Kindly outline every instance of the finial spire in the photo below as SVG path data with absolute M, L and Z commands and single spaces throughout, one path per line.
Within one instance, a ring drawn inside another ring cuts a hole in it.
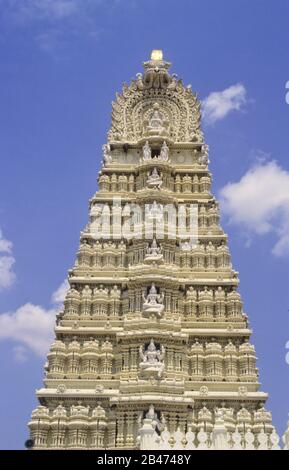
M 153 50 L 151 53 L 151 60 L 154 61 L 163 61 L 163 51 L 161 50 Z

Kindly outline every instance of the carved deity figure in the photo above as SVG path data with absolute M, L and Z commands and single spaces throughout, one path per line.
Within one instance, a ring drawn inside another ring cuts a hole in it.
M 60 404 L 54 409 L 53 414 L 53 416 L 56 417 L 60 418 L 61 417 L 66 417 L 67 415 L 67 410 Z
M 197 292 L 194 288 L 193 286 L 190 286 L 187 291 L 186 293 L 186 297 L 188 301 L 192 301 L 196 302 L 197 300 Z
M 140 370 L 146 374 L 151 375 L 156 374 L 158 378 L 161 378 L 164 368 L 164 363 L 165 349 L 162 345 L 161 350 L 157 350 L 153 339 L 151 339 L 150 343 L 145 351 L 142 345 L 139 350 L 141 360 L 140 365 Z
M 121 292 L 117 285 L 114 285 L 110 292 L 111 299 L 120 300 L 121 294 Z
M 70 407 L 70 411 L 71 415 L 82 416 L 88 416 L 89 410 L 89 406 L 84 406 L 79 403 L 77 405 L 73 405 Z
M 158 222 L 162 222 L 163 220 L 164 215 L 163 210 L 163 205 L 158 203 L 155 201 L 153 201 L 153 204 L 149 204 L 148 207 L 147 216 L 149 221 L 152 221 L 156 220 Z
M 226 310 L 226 294 L 224 289 L 220 286 L 219 286 L 215 292 L 215 307 L 216 315 L 219 316 L 225 316 Z
M 201 156 L 199 158 L 199 163 L 202 164 L 207 165 L 209 162 L 209 146 L 207 144 L 203 144 L 201 150 Z
M 112 162 L 111 149 L 109 144 L 104 144 L 102 147 L 103 156 L 103 160 L 104 164 L 108 164 Z
M 154 283 L 152 283 L 151 287 L 147 296 L 146 297 L 143 293 L 143 301 L 144 299 L 143 308 L 143 313 L 146 315 L 155 315 L 160 318 L 165 308 L 163 302 L 164 298 L 164 294 L 158 294 L 157 290 Z
M 159 419 L 157 414 L 153 405 L 151 404 L 147 413 L 145 413 L 145 419 L 151 421 L 151 424 L 154 430 L 158 429 L 161 433 L 164 429 L 165 423 L 165 419 L 163 414 L 161 414 L 161 420 Z M 140 421 L 141 422 L 143 414 L 141 412 Z M 155 438 L 158 438 L 158 435 L 155 431 Z
M 157 413 L 155 413 L 154 406 L 152 405 L 150 405 L 148 412 L 146 414 L 146 419 L 153 419 L 157 420 Z
M 154 240 L 150 243 L 152 244 L 147 244 L 145 259 L 148 260 L 157 261 L 161 259 L 163 259 L 162 248 L 162 246 L 158 244 L 155 238 L 152 239 Z
M 168 127 L 169 123 L 168 120 L 164 119 L 162 114 L 160 111 L 160 107 L 158 103 L 155 103 L 152 110 L 149 118 L 144 121 L 144 131 L 145 135 L 150 136 L 164 136 L 168 135 Z
M 166 141 L 164 141 L 161 149 L 160 156 L 160 160 L 164 161 L 168 161 L 169 157 L 169 148 L 166 143 Z
M 117 285 L 114 285 L 112 289 L 110 291 L 111 309 L 111 311 L 112 315 L 116 315 L 119 313 L 120 301 L 121 295 L 121 291 L 118 287 Z
M 148 128 L 148 132 L 153 134 L 154 133 L 160 134 L 164 129 L 163 124 L 163 120 L 159 111 L 159 104 L 157 103 L 156 102 L 153 106 L 153 112 L 149 120 Z
M 151 159 L 151 148 L 148 141 L 146 141 L 145 145 L 143 147 L 143 160 L 146 161 Z
M 194 288 L 193 286 L 190 286 L 187 291 L 186 294 L 186 303 L 187 307 L 186 309 L 188 314 L 195 315 L 197 311 L 197 292 Z
M 160 176 L 158 171 L 157 168 L 154 168 L 151 173 L 148 173 L 148 177 L 147 182 L 148 187 L 153 188 L 161 189 L 161 187 L 163 183 L 161 176 Z

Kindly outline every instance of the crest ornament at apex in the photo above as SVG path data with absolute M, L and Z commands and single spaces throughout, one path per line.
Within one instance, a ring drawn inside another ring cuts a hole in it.
M 169 74 L 170 63 L 163 60 L 162 53 L 153 51 L 151 60 L 144 62 L 144 73 L 137 76 L 129 85 L 125 84 L 121 93 L 116 95 L 116 99 L 112 104 L 112 121 L 108 136 L 109 143 L 118 142 L 134 143 L 153 135 L 160 135 L 174 142 L 188 142 L 203 143 L 203 134 L 201 130 L 201 106 L 196 94 L 192 92 L 191 88 L 186 86 L 174 75 Z

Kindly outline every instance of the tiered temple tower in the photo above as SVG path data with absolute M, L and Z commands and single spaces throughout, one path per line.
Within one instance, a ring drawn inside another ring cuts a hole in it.
M 41 405 L 33 412 L 29 425 L 34 448 L 81 449 L 137 449 L 138 434 L 143 419 L 148 412 L 162 426 L 170 430 L 212 431 L 217 416 L 222 415 L 228 432 L 250 430 L 254 433 L 272 431 L 271 415 L 263 408 L 268 395 L 259 390 L 255 351 L 249 341 L 251 333 L 238 290 L 238 273 L 232 268 L 226 235 L 220 226 L 218 202 L 211 193 L 211 175 L 208 168 L 208 151 L 200 126 L 200 104 L 195 94 L 174 75 L 169 74 L 170 63 L 164 62 L 161 51 L 153 51 L 150 61 L 144 63 L 144 73 L 137 76 L 130 85 L 125 85 L 113 104 L 112 121 L 107 144 L 103 146 L 103 163 L 98 178 L 99 189 L 90 201 L 90 220 L 81 234 L 76 264 L 69 272 L 69 288 L 63 308 L 57 317 L 55 332 L 56 338 L 50 349 L 46 366 L 44 387 L 36 392 Z

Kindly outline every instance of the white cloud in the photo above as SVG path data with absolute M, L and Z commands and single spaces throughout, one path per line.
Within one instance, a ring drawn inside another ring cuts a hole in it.
M 36 15 L 38 14 L 59 19 L 65 18 L 75 14 L 78 10 L 81 4 L 82 3 L 78 0 L 26 0 L 26 2 L 35 13 Z
M 219 92 L 212 92 L 208 97 L 203 100 L 202 104 L 203 112 L 203 116 L 205 123 L 209 124 L 213 124 L 217 121 L 225 118 L 231 111 L 236 110 L 241 110 L 247 102 L 245 85 L 239 83 Z
M 15 262 L 15 258 L 14 258 L 12 253 L 13 243 L 3 238 L 2 232 L 0 229 L 0 291 L 9 288 L 15 282 L 16 278 L 15 274 L 13 270 L 13 266 Z
M 3 238 L 3 234 L 1 230 L 0 231 L 0 252 L 3 252 L 11 254 L 12 252 L 13 245 L 12 242 L 7 240 Z
M 64 302 L 66 294 L 69 288 L 69 284 L 66 278 L 61 285 L 59 287 L 52 295 L 52 302 L 56 304 L 59 304 Z
M 15 346 L 13 349 L 15 360 L 20 363 L 22 363 L 26 361 L 27 359 L 27 350 L 22 346 Z
M 0 19 L 1 21 L 0 30 L 10 32 L 18 29 L 32 38 L 40 49 L 53 55 L 56 52 L 66 52 L 72 41 L 78 40 L 82 37 L 97 40 L 103 31 L 103 24 L 99 21 L 101 9 L 105 9 L 110 12 L 114 6 L 119 5 L 119 0 L 9 0 L 0 0 Z
M 122 3 L 121 0 L 0 0 L 0 14 L 7 20 L 19 26 L 22 24 L 33 23 L 63 23 L 73 21 L 81 23 L 89 21 L 96 23 L 98 13 L 100 8 L 105 8 L 110 11 L 114 7 Z M 127 6 L 132 6 L 133 1 L 125 0 Z M 94 18 L 90 18 L 93 14 Z
M 27 347 L 35 353 L 41 356 L 46 353 L 53 335 L 53 323 L 54 325 L 56 311 L 54 309 L 46 310 L 40 306 L 39 306 L 28 303 L 19 308 L 14 312 L 10 312 L 0 315 L 0 340 L 12 340 Z
M 286 357 L 285 359 L 287 364 L 289 365 L 289 352 L 287 352 Z M 287 348 L 285 349 L 289 349 L 289 341 L 287 342 L 285 347 Z
M 2 8 L 6 8 L 6 12 L 13 16 L 14 19 L 20 21 L 27 21 L 47 19 L 58 20 L 67 18 L 77 13 L 83 2 L 86 3 L 86 0 L 22 0 L 2 0 Z
M 53 328 L 55 321 L 56 314 L 59 308 L 59 305 L 64 299 L 67 288 L 66 280 L 61 285 L 52 295 L 52 300 L 54 304 L 49 310 L 41 306 L 28 303 L 22 306 L 13 312 L 8 312 L 0 315 L 0 341 L 7 340 L 13 341 L 17 344 L 14 348 L 15 359 L 21 362 L 25 360 L 28 350 L 41 357 L 46 355 L 53 337 Z
M 238 182 L 232 183 L 228 183 L 220 192 L 222 206 L 224 213 L 229 217 L 229 223 L 242 227 L 249 236 L 258 235 L 263 235 L 271 233 L 275 235 L 278 240 L 272 250 L 273 254 L 280 257 L 289 255 L 289 172 L 281 168 L 276 161 L 260 161 L 248 170 Z

